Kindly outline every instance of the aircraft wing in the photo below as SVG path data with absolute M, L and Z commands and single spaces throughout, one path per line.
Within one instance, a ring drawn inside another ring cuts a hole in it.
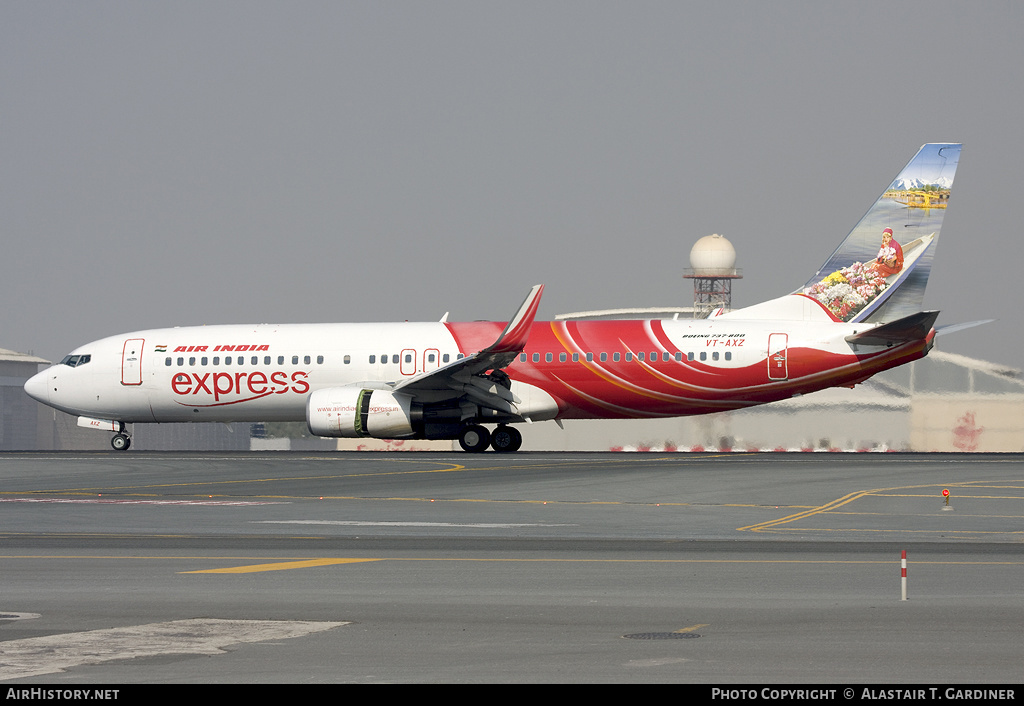
M 516 401 L 508 386 L 508 377 L 499 371 L 512 363 L 525 347 L 543 293 L 544 285 L 535 285 L 496 341 L 486 348 L 434 370 L 398 383 L 393 389 L 411 393 L 450 390 L 467 395 L 485 406 L 505 412 L 516 413 L 514 405 Z M 481 375 L 489 370 L 496 372 L 486 377 Z

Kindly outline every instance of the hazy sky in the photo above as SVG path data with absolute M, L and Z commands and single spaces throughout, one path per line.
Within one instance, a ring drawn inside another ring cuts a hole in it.
M 795 290 L 812 275 L 924 142 L 965 143 L 925 303 L 942 311 L 939 324 L 995 317 L 1000 322 L 940 338 L 938 348 L 1024 368 L 1020 284 L 1024 250 L 1020 227 L 1024 50 L 1024 2 L 397 2 L 66 2 L 7 0 L 0 4 L 0 208 L 2 227 L 0 346 L 57 360 L 81 343 L 120 332 L 171 325 L 300 321 L 437 320 L 508 319 L 533 284 L 547 284 L 539 316 L 596 308 L 690 305 L 693 287 L 681 277 L 692 243 L 711 232 L 725 234 L 737 248 L 744 279 L 734 284 L 734 305 L 744 306 Z

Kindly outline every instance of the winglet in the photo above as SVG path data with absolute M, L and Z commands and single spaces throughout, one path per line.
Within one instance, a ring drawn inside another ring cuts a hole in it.
M 544 286 L 540 284 L 533 287 L 514 316 L 496 341 L 482 352 L 489 354 L 510 354 L 516 355 L 524 349 L 535 317 L 538 309 Z
M 401 381 L 393 386 L 392 390 L 438 390 L 438 385 L 456 390 L 491 408 L 518 414 L 513 406 L 516 401 L 513 395 L 507 396 L 495 389 L 480 385 L 471 378 L 489 370 L 498 371 L 510 365 L 525 347 L 538 308 L 544 285 L 538 285 L 533 287 L 513 317 L 494 343 L 482 350 L 425 373 Z

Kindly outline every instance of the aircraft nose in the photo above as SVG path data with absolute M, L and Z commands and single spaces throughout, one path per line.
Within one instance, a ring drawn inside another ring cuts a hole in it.
M 26 381 L 24 385 L 24 389 L 27 394 L 34 399 L 45 404 L 48 402 L 48 375 L 49 371 L 44 371 L 38 373 Z

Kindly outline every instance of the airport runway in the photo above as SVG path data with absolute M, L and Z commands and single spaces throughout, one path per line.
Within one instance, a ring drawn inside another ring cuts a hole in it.
M 1024 619 L 1024 455 L 876 454 L 720 454 L 190 453 L 0 453 L 0 683 L 15 684 L 501 682 L 689 682 L 716 685 L 743 683 L 1019 683 Z M 901 556 L 907 554 L 907 601 L 901 600 Z

